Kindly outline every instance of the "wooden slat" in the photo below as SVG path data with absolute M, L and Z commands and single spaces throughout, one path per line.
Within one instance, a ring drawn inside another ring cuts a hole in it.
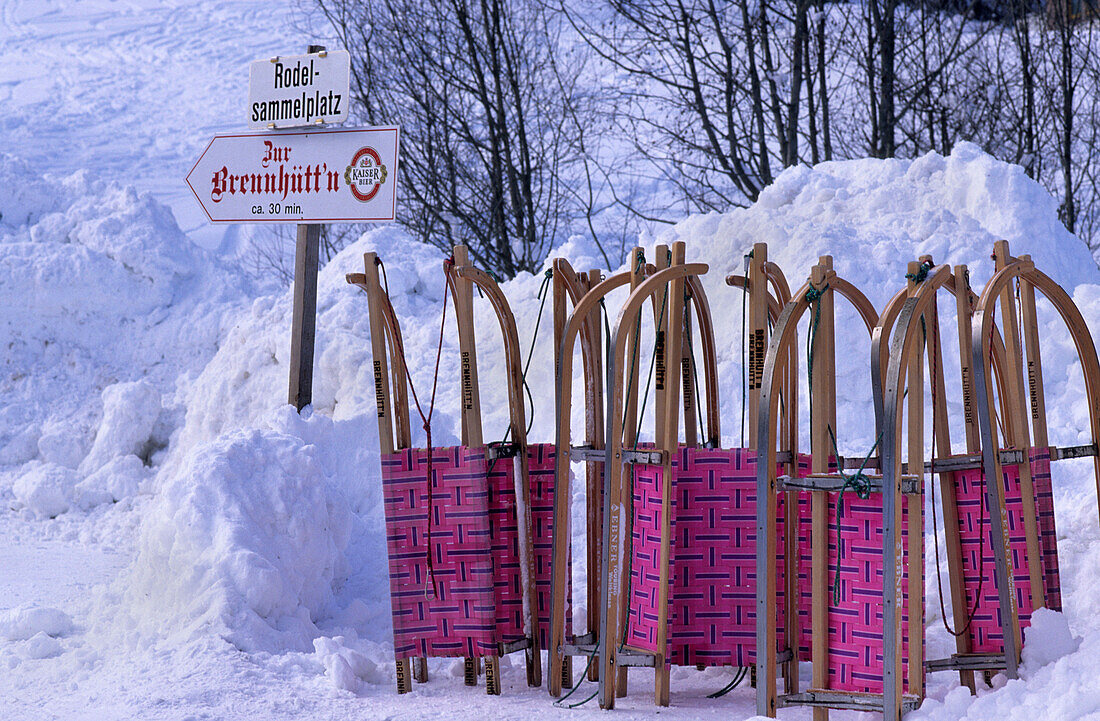
M 461 367 L 461 407 L 462 429 L 461 440 L 463 445 L 470 447 L 480 446 L 484 444 L 480 410 L 480 402 L 475 339 L 473 323 L 472 282 L 459 277 L 456 270 L 470 265 L 466 246 L 458 245 L 453 248 L 454 267 L 451 273 L 456 321 L 458 333 Z
M 791 375 L 787 365 L 793 354 L 788 352 L 797 342 L 798 321 L 807 311 L 806 293 L 810 287 L 808 282 L 794 294 L 793 299 L 778 315 L 763 370 L 758 417 L 753 421 L 757 432 L 757 491 L 756 536 L 757 540 L 756 559 L 757 579 L 756 606 L 756 634 L 758 653 L 753 675 L 757 692 L 757 714 L 774 718 L 777 710 L 776 673 L 779 656 L 776 637 L 777 599 L 776 557 L 777 531 L 776 517 L 777 507 L 776 465 L 778 457 L 777 447 L 781 441 L 779 413 L 781 395 Z M 791 395 L 789 405 L 796 405 Z
M 768 309 L 768 299 L 766 267 L 768 261 L 766 243 L 754 243 L 749 266 L 748 337 L 749 348 L 748 359 L 748 419 L 757 419 L 760 399 L 760 387 L 762 378 L 764 359 L 767 347 Z M 757 441 L 755 424 L 749 421 L 749 447 L 755 447 Z
M 389 385 L 386 321 L 383 312 L 383 303 L 388 303 L 383 294 L 379 280 L 376 254 L 372 252 L 364 254 L 364 273 L 362 277 L 349 277 L 348 281 L 365 289 L 368 297 L 368 314 L 371 333 L 373 372 L 375 387 L 377 419 L 379 434 L 379 449 L 381 454 L 393 453 L 395 449 L 393 413 Z M 403 694 L 412 691 L 413 673 L 411 659 L 396 659 L 395 663 L 398 693 Z M 426 663 L 423 674 L 426 680 Z M 401 377 L 402 386 L 405 379 Z
M 670 572 L 672 500 L 672 457 L 678 446 L 679 373 L 681 368 L 680 359 L 683 347 L 683 325 L 680 321 L 684 314 L 684 278 L 675 278 L 668 285 L 668 307 L 665 312 L 664 323 L 667 333 L 664 349 L 665 383 L 666 391 L 663 405 L 659 405 L 656 410 L 660 415 L 659 426 L 662 435 L 657 444 L 668 452 L 664 468 L 665 480 L 662 487 L 661 559 L 659 570 L 658 625 L 658 653 L 655 659 L 655 704 L 668 707 L 670 701 L 669 674 L 665 655 L 668 633 L 668 608 Z M 684 265 L 686 252 L 685 243 L 678 241 L 672 245 L 671 266 Z
M 685 445 L 689 447 L 695 447 L 699 446 L 695 398 L 696 376 L 697 370 L 692 363 L 693 353 L 693 336 L 692 332 L 693 324 L 690 304 L 682 303 L 683 309 L 681 321 L 683 329 L 682 336 L 683 340 L 680 354 L 683 416 Z
M 1034 285 L 1025 277 L 1021 277 L 1019 282 L 1021 313 L 1021 321 L 1026 358 L 1026 365 L 1032 425 L 1032 439 L 1035 447 L 1044 448 L 1050 446 L 1047 426 L 1045 396 L 1043 378 Z M 1029 261 L 1031 256 L 1025 255 L 1020 259 Z
M 444 262 L 444 272 L 449 275 L 452 283 L 451 290 L 455 312 L 460 354 L 460 391 L 461 444 L 468 447 L 476 447 L 484 444 L 481 420 L 475 337 L 473 326 L 472 285 L 470 281 L 459 278 L 455 270 L 470 265 L 467 246 L 457 244 L 453 250 L 453 269 Z M 486 664 L 497 663 L 496 657 L 486 657 Z M 492 689 L 487 686 L 487 693 L 493 693 Z M 465 674 L 469 686 L 469 674 Z
M 954 471 L 937 471 L 939 477 L 940 495 L 946 547 L 953 627 L 957 654 L 971 653 L 971 634 L 963 631 L 970 611 L 966 595 L 963 574 L 955 475 Z M 970 369 L 971 299 L 966 266 L 955 266 L 953 276 L 953 290 L 955 295 L 956 317 L 964 414 L 964 426 L 967 453 L 977 452 L 978 436 L 976 421 L 973 417 L 974 409 L 972 382 Z M 951 456 L 950 435 L 941 338 L 937 307 L 934 302 L 926 316 L 930 329 L 928 349 L 929 364 L 934 374 L 933 403 L 934 435 L 939 456 Z M 973 671 L 964 669 L 960 673 L 960 684 L 975 692 Z
M 784 471 L 789 474 L 796 474 L 800 431 L 799 425 L 798 402 L 801 377 L 799 362 L 799 343 L 793 340 L 785 345 L 786 362 L 782 377 L 783 388 L 781 392 L 783 412 L 779 421 L 779 434 L 778 445 L 784 457 Z M 800 686 L 799 662 L 795 653 L 801 638 L 801 621 L 798 612 L 800 594 L 798 574 L 788 572 L 785 576 L 784 596 L 786 607 L 784 614 L 784 630 L 791 656 L 789 660 L 779 662 L 783 665 L 784 693 L 797 692 Z M 785 497 L 784 512 L 784 528 L 788 530 L 784 534 L 784 558 L 795 559 L 800 557 L 801 526 L 797 492 L 788 492 Z M 778 268 L 770 261 L 767 267 L 778 297 L 773 299 L 778 307 L 780 303 L 787 306 L 791 296 L 786 282 Z M 751 429 L 758 426 L 759 418 L 753 417 L 749 420 Z M 766 341 L 771 344 L 772 338 L 770 332 Z
M 826 473 L 829 469 L 828 460 L 833 451 L 828 429 L 835 427 L 835 409 L 832 396 L 832 387 L 835 383 L 835 349 L 833 295 L 826 290 L 817 301 L 809 305 L 807 315 L 813 337 L 811 374 L 813 381 L 810 391 L 810 410 L 811 472 Z M 828 495 L 814 492 L 811 498 L 811 644 L 812 684 L 819 688 L 827 688 L 829 675 L 829 611 L 831 588 L 829 573 L 829 528 Z M 809 286 L 818 291 L 826 289 L 826 275 L 832 259 L 824 255 L 811 270 Z M 829 713 L 827 708 L 815 707 L 812 712 L 814 721 L 827 721 Z
M 592 601 L 600 598 L 600 555 L 602 512 L 600 501 L 601 486 L 603 478 L 602 464 L 587 463 L 585 468 L 586 480 L 586 536 L 588 599 L 588 630 L 596 630 L 599 624 L 599 604 Z M 585 371 L 586 421 L 586 442 L 595 449 L 604 450 L 604 387 L 602 307 L 596 304 L 588 314 L 588 332 L 592 349 L 591 369 Z M 590 270 L 582 285 L 588 292 L 602 281 L 600 270 Z M 598 664 L 590 664 L 589 669 L 589 680 L 598 681 Z
M 920 697 L 924 696 L 923 666 L 924 578 L 923 495 L 905 496 L 907 505 L 908 535 L 906 547 L 908 558 L 907 570 L 909 659 L 906 673 L 909 691 Z M 935 311 L 935 289 L 931 289 L 928 307 L 922 318 L 925 331 L 913 352 L 909 354 L 907 378 L 908 396 L 907 458 L 908 466 L 923 486 L 924 452 L 924 405 L 923 358 L 929 325 L 938 323 Z M 910 279 L 909 293 L 915 295 L 918 286 Z M 937 382 L 942 381 L 942 363 L 937 370 Z M 901 673 L 898 678 L 898 696 L 901 696 Z M 900 666 L 901 657 L 899 636 L 897 658 Z M 910 273 L 918 272 L 911 267 Z M 950 449 L 949 438 L 946 446 Z M 896 507 L 901 509 L 901 502 Z
M 623 448 L 632 447 L 636 444 L 641 420 L 638 415 L 642 367 L 640 332 L 640 321 L 628 342 L 628 355 L 625 361 L 627 373 L 626 418 L 621 440 Z M 629 538 L 632 533 L 634 508 L 632 495 L 624 488 L 622 495 L 625 511 L 623 531 L 624 537 Z M 628 673 L 626 667 L 621 666 L 617 668 L 616 685 L 616 696 L 622 698 L 628 694 Z M 644 280 L 647 268 L 644 263 L 635 263 L 631 266 L 631 292 Z M 667 245 L 658 245 L 655 251 L 656 269 L 667 268 Z M 621 566 L 621 588 L 629 589 L 630 559 L 624 557 Z M 620 597 L 620 622 L 624 624 L 629 603 L 629 594 L 623 593 Z M 626 483 L 625 474 L 634 472 L 631 467 L 622 472 L 622 483 Z M 641 248 L 635 248 L 635 257 L 642 252 Z
M 1001 399 L 1013 421 L 1015 435 L 1011 440 L 1012 447 L 1026 449 L 1031 446 L 1027 407 L 1027 394 L 1024 379 L 1024 359 L 1015 300 L 1010 283 L 1006 285 L 1000 296 L 1001 317 L 1005 343 L 1009 394 Z M 1045 605 L 1045 587 L 1043 581 L 1036 506 L 1030 464 L 1024 463 L 1019 466 L 1019 477 L 1027 551 L 1030 592 L 1033 608 Z M 1007 241 L 996 241 L 995 246 L 995 268 L 1000 271 L 1015 260 L 1011 255 Z

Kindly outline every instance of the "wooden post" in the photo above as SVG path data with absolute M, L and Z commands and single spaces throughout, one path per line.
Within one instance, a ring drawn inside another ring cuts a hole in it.
M 293 291 L 293 311 L 289 390 L 289 402 L 299 411 L 312 403 L 312 386 L 315 333 L 319 240 L 321 226 L 317 224 L 299 224 L 297 228 L 297 236 Z
M 298 224 L 297 232 L 294 273 L 292 331 L 288 403 L 294 405 L 299 412 L 307 405 L 312 404 L 312 388 L 316 314 L 317 280 L 319 260 L 319 241 L 321 229 L 321 224 Z M 309 45 L 306 53 L 313 53 L 325 50 L 325 46 Z

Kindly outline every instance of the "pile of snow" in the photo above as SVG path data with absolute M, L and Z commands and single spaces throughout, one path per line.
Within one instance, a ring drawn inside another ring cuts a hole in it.
M 243 651 L 309 649 L 318 633 L 313 620 L 325 612 L 333 597 L 333 586 L 346 575 L 343 553 L 349 536 L 350 512 L 331 470 L 326 467 L 320 451 L 293 431 L 301 424 L 331 425 L 331 420 L 319 416 L 304 422 L 287 406 L 266 427 L 228 433 L 217 440 L 194 448 L 185 461 L 160 487 L 156 501 L 148 510 L 134 566 L 126 580 L 128 612 L 148 622 L 151 636 L 165 630 L 180 640 L 218 633 Z
M 41 178 L 15 157 L 0 154 L 0 180 L 10 192 L 0 196 L 0 374 L 0 493 L 9 488 L 16 506 L 42 518 L 127 498 L 138 491 L 148 474 L 142 469 L 156 465 L 182 413 L 174 394 L 184 372 L 197 372 L 215 351 L 224 328 L 246 290 L 237 278 L 195 245 L 178 228 L 170 210 L 130 188 L 96 181 L 82 170 L 62 178 Z
M 65 613 L 57 609 L 37 606 L 22 606 L 0 612 L 0 638 L 11 641 L 28 640 L 39 634 L 54 637 L 65 636 L 73 631 L 73 620 Z

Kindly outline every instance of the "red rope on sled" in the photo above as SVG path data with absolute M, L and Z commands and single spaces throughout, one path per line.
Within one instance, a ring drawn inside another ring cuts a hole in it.
M 435 589 L 431 545 L 433 506 L 433 469 L 432 465 L 433 453 L 431 424 L 437 392 L 439 367 L 440 363 L 446 319 L 447 302 L 450 292 L 455 292 L 451 274 L 454 263 L 453 257 L 444 260 L 444 272 L 446 281 L 436 358 L 434 367 L 432 391 L 427 414 L 424 413 L 409 371 L 400 334 L 391 326 L 391 332 L 397 352 L 400 357 L 404 372 L 426 435 L 427 460 L 426 474 L 428 509 L 426 533 L 428 584 L 425 590 L 427 596 L 434 597 Z M 389 300 L 389 292 L 384 263 L 376 256 L 376 263 L 381 267 L 387 300 Z M 391 314 L 391 323 L 396 323 Z

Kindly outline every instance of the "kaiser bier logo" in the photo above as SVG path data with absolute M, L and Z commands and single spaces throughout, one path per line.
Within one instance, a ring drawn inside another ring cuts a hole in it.
M 366 202 L 372 199 L 386 181 L 388 173 L 386 166 L 382 164 L 379 153 L 371 147 L 363 147 L 356 152 L 350 164 L 344 172 L 344 179 L 354 197 L 359 201 Z

